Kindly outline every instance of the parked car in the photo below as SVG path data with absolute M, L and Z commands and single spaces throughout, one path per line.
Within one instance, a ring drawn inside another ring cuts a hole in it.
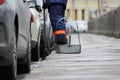
M 30 13 L 28 5 L 26 4 L 26 0 L 0 0 L 0 80 L 16 80 L 17 74 L 17 70 L 21 72 L 22 73 L 29 73 L 30 71 L 30 64 L 31 58 L 30 60 L 31 50 L 31 34 L 30 36 L 31 30 L 30 26 L 31 20 L 31 13 Z
M 66 31 L 69 33 L 73 33 L 77 32 L 77 28 L 76 21 L 72 20 L 69 20 L 66 24 Z
M 66 30 L 67 34 L 73 33 L 72 32 L 72 28 L 71 23 L 72 22 L 68 21 L 66 23 Z
M 31 56 L 32 61 L 39 61 L 40 57 L 40 39 L 41 35 L 40 37 L 41 34 L 40 23 L 39 19 L 40 21 L 40 12 L 42 11 L 41 7 L 41 3 L 39 1 L 39 5 L 37 1 L 37 0 L 36 1 L 32 0 L 28 0 L 28 2 L 30 9 L 32 17 L 30 18 L 32 18 L 31 21 L 32 19 L 31 24 L 31 33 L 32 37 L 31 40 L 32 38 L 31 43 L 31 47 L 32 51 Z M 36 6 L 37 4 L 37 8 Z
M 88 28 L 88 22 L 84 20 L 80 21 L 76 21 L 78 27 L 77 32 L 79 31 L 80 32 L 87 32 Z
M 47 45 L 47 47 L 48 53 L 49 53 L 53 50 L 50 49 L 53 47 L 54 43 L 54 38 L 52 30 L 52 28 L 49 17 L 49 15 L 47 12 L 46 16 L 46 20 L 45 18 L 46 22 L 45 20 L 46 24 L 46 35 L 47 41 L 46 39 L 47 44 L 46 42 Z M 41 55 L 40 55 L 43 61 L 46 57 L 47 56 L 50 54 L 46 54 L 44 51 L 45 49 L 45 39 L 44 34 L 45 36 L 44 29 L 44 19 L 43 16 L 40 20 L 41 28 L 41 36 L 40 47 L 40 51 Z

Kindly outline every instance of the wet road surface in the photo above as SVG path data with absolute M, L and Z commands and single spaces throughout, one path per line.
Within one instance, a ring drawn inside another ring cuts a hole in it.
M 81 37 L 82 53 L 80 54 L 57 54 L 54 50 L 44 61 L 40 62 L 33 62 L 31 66 L 32 66 L 32 70 L 29 74 L 25 74 L 19 75 L 17 80 L 120 80 L 120 39 L 115 39 L 115 38 L 98 35 L 88 34 L 82 34 L 80 35 Z M 78 36 L 76 35 L 72 35 L 73 38 L 71 39 L 74 39 Z M 73 43 L 77 42 L 75 39 Z

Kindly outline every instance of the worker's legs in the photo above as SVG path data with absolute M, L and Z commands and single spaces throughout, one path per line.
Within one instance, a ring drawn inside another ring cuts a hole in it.
M 66 34 L 66 29 L 64 19 L 63 19 L 58 23 L 59 20 L 64 17 L 65 10 L 65 6 L 61 4 L 53 4 L 51 5 L 50 5 L 48 9 L 50 16 L 51 23 L 53 28 L 53 32 L 55 36 L 56 42 L 56 43 L 61 44 L 66 44 L 67 43 Z

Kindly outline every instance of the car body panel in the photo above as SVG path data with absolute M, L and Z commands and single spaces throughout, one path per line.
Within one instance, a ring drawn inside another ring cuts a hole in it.
M 77 33 L 78 31 L 81 32 L 87 32 L 88 28 L 88 24 L 87 21 L 82 21 L 84 20 L 80 21 L 76 21 L 77 25 L 78 23 L 78 28 Z
M 35 22 L 31 23 L 31 27 L 32 41 L 32 47 L 33 49 L 36 45 L 38 41 L 38 37 L 41 33 L 40 32 L 40 23 L 39 19 L 40 21 L 39 13 L 34 9 L 36 8 L 30 8 L 30 10 L 31 12 L 34 17 L 34 21 Z
M 77 21 L 71 20 L 67 22 L 66 25 L 67 29 L 66 27 L 67 32 L 73 33 L 77 31 L 77 27 L 76 22 Z
M 12 33 L 14 29 L 14 23 L 13 25 L 14 21 L 15 13 L 15 8 L 11 9 L 13 8 L 9 6 L 11 5 L 7 2 L 10 0 L 6 1 L 5 0 L 4 4 L 0 5 L 0 66 L 3 66 L 8 65 L 12 63 L 12 62 L 11 58 L 12 59 L 11 55 L 12 57 L 13 41 L 12 42 L 13 39 L 13 33 Z
M 5 0 L 5 2 L 1 5 L 0 6 L 0 66 L 7 66 L 13 63 L 12 57 L 13 53 L 14 41 L 13 42 L 14 37 L 13 35 L 15 32 L 15 18 L 17 14 L 18 20 L 18 35 L 17 52 L 17 59 L 23 58 L 25 57 L 28 46 L 29 41 L 30 37 L 29 39 L 30 29 L 30 17 L 31 15 L 28 7 L 24 1 L 22 0 L 11 0 L 13 1 L 9 0 Z
M 31 20 L 30 22 L 31 14 L 29 10 L 29 6 L 28 8 L 27 2 L 26 4 L 23 0 L 17 0 L 18 10 L 18 17 L 19 31 L 18 41 L 18 45 L 17 52 L 18 50 L 17 55 L 18 59 L 21 58 L 25 58 L 23 57 L 27 54 L 25 54 L 28 46 L 29 41 L 28 43 L 29 39 L 30 29 L 31 29 L 30 26 Z
M 31 37 L 32 35 L 31 44 L 32 44 L 31 47 L 33 50 L 37 45 L 38 42 L 39 44 L 40 34 L 41 36 L 40 22 L 40 12 L 36 9 L 35 5 L 36 7 L 36 5 L 41 7 L 42 9 L 42 1 L 40 0 L 27 0 L 29 8 L 31 12 L 31 14 L 33 17 L 33 22 L 31 22 Z

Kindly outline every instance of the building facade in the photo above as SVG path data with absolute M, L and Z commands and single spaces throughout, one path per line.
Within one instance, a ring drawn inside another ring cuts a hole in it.
M 109 11 L 114 9 L 120 5 L 120 0 L 68 0 L 68 2 L 66 12 L 66 16 L 72 18 L 74 20 L 90 20 L 100 16 L 101 15 L 102 15 Z

